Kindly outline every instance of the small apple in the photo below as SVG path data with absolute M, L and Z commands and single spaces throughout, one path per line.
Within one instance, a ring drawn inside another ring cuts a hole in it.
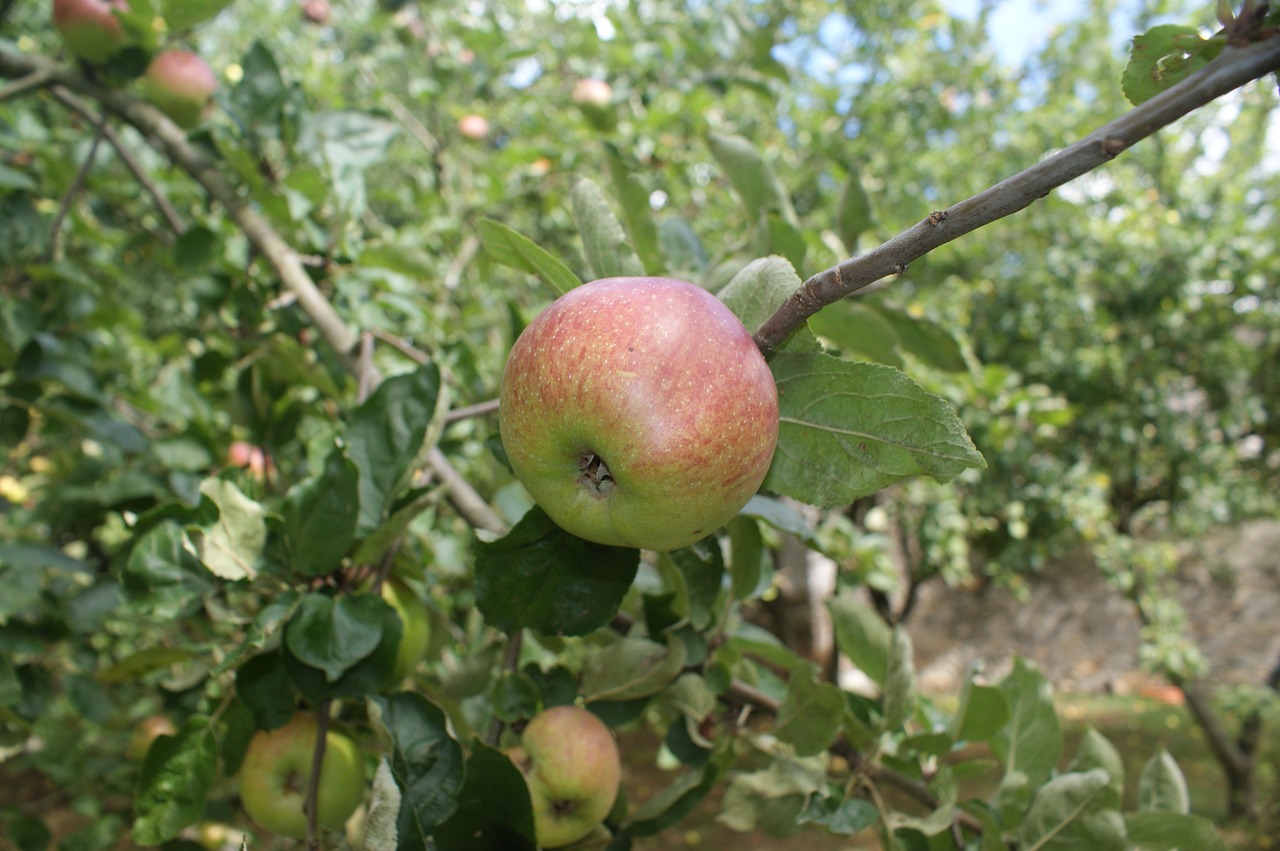
M 196 126 L 206 114 L 218 85 L 217 77 L 202 58 L 191 52 L 179 50 L 161 52 L 153 58 L 144 75 L 144 84 L 149 98 L 178 125 L 186 129 Z
M 243 468 L 249 465 L 255 451 L 261 452 L 252 444 L 245 441 L 234 441 L 229 447 L 227 453 L 227 461 L 231 466 Z
M 302 4 L 302 11 L 305 19 L 311 23 L 319 25 L 323 25 L 328 23 L 331 17 L 331 5 L 329 0 L 305 0 Z
M 305 837 L 307 820 L 303 808 L 316 740 L 317 720 L 312 713 L 300 712 L 282 727 L 272 730 L 259 730 L 250 741 L 237 776 L 237 784 L 243 807 L 253 821 L 266 830 L 282 836 L 300 838 Z M 318 824 L 331 831 L 340 830 L 364 797 L 364 774 L 360 754 L 352 740 L 339 732 L 328 730 L 320 773 L 316 807 Z
M 130 737 L 127 749 L 128 756 L 137 760 L 142 760 L 154 740 L 162 735 L 174 735 L 177 731 L 177 727 L 169 717 L 162 715 L 152 715 L 144 718 L 137 722 Z
M 398 682 L 411 675 L 426 653 L 430 638 L 430 613 L 418 594 L 400 578 L 390 577 L 381 585 L 381 596 L 396 612 L 402 623 L 402 633 L 391 682 Z
M 593 78 L 585 78 L 577 81 L 572 89 L 571 98 L 591 124 L 600 130 L 608 131 L 616 126 L 617 119 L 613 104 L 613 89 L 606 81 Z
M 61 36 L 68 52 L 81 59 L 96 64 L 104 62 L 115 52 L 126 45 L 128 40 L 115 11 L 129 11 L 128 0 L 54 0 L 52 16 L 54 25 Z
M 533 320 L 518 338 L 504 368 L 499 397 L 501 440 L 516 476 L 551 519 L 571 533 L 597 543 L 665 551 L 692 544 L 725 523 L 755 494 L 770 466 L 779 428 L 777 392 L 770 370 L 748 331 L 727 307 L 705 290 L 674 278 L 604 278 L 569 291 Z
M 611 811 L 618 793 L 621 776 L 620 755 L 611 731 L 599 718 L 586 709 L 575 706 L 558 706 L 540 712 L 531 719 L 522 732 L 520 745 L 507 750 L 507 754 L 525 777 L 533 808 L 537 843 L 542 847 L 557 848 L 577 841 L 591 834 Z
M 483 140 L 489 133 L 489 122 L 483 116 L 476 114 L 469 114 L 462 117 L 458 123 L 458 130 L 463 137 L 473 141 Z

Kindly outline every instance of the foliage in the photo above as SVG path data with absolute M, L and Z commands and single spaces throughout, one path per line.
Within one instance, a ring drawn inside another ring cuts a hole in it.
M 1066 29 L 1022 76 L 998 63 L 981 29 L 923 3 L 635 3 L 590 14 L 579 5 L 350 3 L 326 26 L 304 26 L 293 3 L 132 1 L 141 44 L 84 74 L 127 93 L 159 43 L 196 46 L 225 79 L 215 114 L 189 137 L 285 243 L 361 345 L 334 352 L 301 296 L 205 190 L 133 125 L 99 118 L 100 105 L 47 87 L 0 100 L 0 434 L 11 451 L 0 485 L 0 727 L 9 771 L 40 774 L 101 820 L 73 846 L 154 845 L 189 836 L 197 821 L 232 818 L 231 778 L 253 731 L 282 725 L 299 704 L 324 707 L 366 747 L 372 787 L 362 848 L 463 847 L 479 828 L 491 847 L 529 847 L 528 810 L 516 799 L 497 822 L 485 801 L 522 794 L 500 749 L 539 708 L 580 700 L 617 729 L 655 728 L 679 774 L 647 800 L 621 800 L 607 822 L 616 850 L 675 825 L 718 787 L 733 828 L 877 835 L 885 848 L 1020 847 L 1215 848 L 1221 840 L 1190 804 L 1178 766 L 1163 752 L 1129 779 L 1100 733 L 1066 755 L 1048 681 L 1026 661 L 997 681 L 970 675 L 953 710 L 916 690 L 910 638 L 854 592 L 897 590 L 884 530 L 899 529 L 919 555 L 909 573 L 961 582 L 975 569 L 1007 585 L 1080 542 L 1095 546 L 1119 588 L 1151 603 L 1167 561 L 1132 534 L 1161 521 L 1183 530 L 1275 508 L 1280 432 L 1273 168 L 1257 162 L 1275 93 L 1254 88 L 1188 118 L 1182 136 L 1159 136 L 1008 223 L 983 230 L 913 266 L 882 291 L 829 307 L 789 338 L 770 363 L 784 396 L 779 452 L 765 489 L 719 537 L 664 555 L 590 545 L 555 529 L 509 474 L 490 412 L 506 351 L 527 320 L 554 296 L 591 277 L 644 271 L 683 276 L 712 290 L 755 328 L 812 272 L 866 249 L 936 207 L 985 187 L 1125 106 L 1193 71 L 1216 42 L 1158 26 L 1136 41 L 1127 73 L 1110 53 L 1105 9 Z M 871 697 L 844 690 L 746 616 L 773 587 L 774 548 L 785 533 L 842 560 L 842 591 L 829 603 L 838 647 L 876 686 Z M 405 579 L 432 607 L 431 654 L 407 683 L 389 683 L 403 624 L 370 588 L 391 574 Z M 60 48 L 39 4 L 1 5 L 0 51 L 54 57 Z M 1182 673 L 1197 670 L 1174 613 L 1151 619 L 1153 664 Z M 572 83 L 590 75 L 610 80 L 618 119 L 612 130 L 572 106 Z M 160 711 L 180 722 L 135 765 L 122 758 L 134 722 Z M 45 847 L 49 831 L 5 815 L 22 847 Z M 781 495 L 831 510 L 816 530 Z M 467 139 L 457 122 L 473 112 L 489 119 L 488 137 Z M 994 772 L 994 793 L 975 797 L 961 781 Z M 1140 788 L 1137 810 L 1121 811 L 1125 781 Z

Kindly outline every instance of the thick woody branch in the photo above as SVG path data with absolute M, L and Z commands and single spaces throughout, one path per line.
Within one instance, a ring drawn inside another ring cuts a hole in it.
M 344 322 L 308 275 L 298 255 L 263 217 L 240 194 L 215 163 L 188 140 L 186 133 L 150 104 L 122 92 L 102 87 L 71 70 L 56 65 L 44 59 L 0 48 L 0 77 L 29 77 L 33 75 L 90 98 L 152 140 L 179 167 L 200 184 L 211 197 L 225 209 L 258 253 L 265 257 L 333 350 L 355 371 L 355 346 L 359 338 Z
M 963 235 L 1023 209 L 1056 188 L 1106 163 L 1130 146 L 1219 97 L 1280 68 L 1280 37 L 1271 37 L 1243 46 L 1229 46 L 1206 67 L 1061 151 L 946 210 L 933 212 L 924 220 L 866 254 L 845 261 L 810 278 L 760 327 L 755 336 L 758 347 L 767 355 L 817 311 L 883 278 L 904 272 L 909 264 L 936 248 Z

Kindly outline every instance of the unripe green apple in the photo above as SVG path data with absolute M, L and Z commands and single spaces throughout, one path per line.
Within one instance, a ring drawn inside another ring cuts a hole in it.
M 555 848 L 570 844 L 587 836 L 600 825 L 611 810 L 618 793 L 621 776 L 621 762 L 616 742 L 609 728 L 588 710 L 575 706 L 558 706 L 540 712 L 532 718 L 522 732 L 520 745 L 507 750 L 508 755 L 524 775 L 532 803 L 537 843 L 542 847 Z
M 400 578 L 392 577 L 384 581 L 381 588 L 381 596 L 396 612 L 402 622 L 402 634 L 397 653 L 392 682 L 398 682 L 412 674 L 428 649 L 430 637 L 430 614 L 425 604 L 411 587 Z
M 569 291 L 533 320 L 516 341 L 505 367 L 500 390 L 500 431 L 504 449 L 517 477 L 550 518 L 570 533 L 597 543 L 665 551 L 692 544 L 724 524 L 755 494 L 769 468 L 779 431 L 777 392 L 770 370 L 748 331 L 727 307 L 705 290 L 674 278 L 604 278 Z
M 126 45 L 128 39 L 114 11 L 128 11 L 129 7 L 127 0 L 53 0 L 53 24 L 60 34 L 69 53 L 88 62 L 99 64 L 106 61 L 114 52 Z
M 254 822 L 268 831 L 285 837 L 302 838 L 306 833 L 306 818 L 303 807 L 314 754 L 318 721 L 312 713 L 300 712 L 282 727 L 272 730 L 259 730 L 251 739 L 237 775 L 237 784 L 243 807 Z M 320 772 L 316 808 L 318 824 L 331 831 L 340 830 L 364 797 L 364 774 L 360 754 L 353 741 L 343 734 L 329 729 Z
M 189 129 L 197 125 L 203 118 L 218 87 L 217 77 L 202 58 L 191 52 L 179 50 L 161 52 L 153 58 L 144 75 L 144 83 L 148 97 L 179 126 Z

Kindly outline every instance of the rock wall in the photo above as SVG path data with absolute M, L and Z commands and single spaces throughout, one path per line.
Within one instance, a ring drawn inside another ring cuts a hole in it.
M 1107 586 L 1087 554 L 1066 559 L 1030 579 L 1030 599 L 1020 603 L 1006 590 L 992 586 L 972 593 L 935 584 L 921 589 L 921 597 L 907 624 L 914 642 L 919 683 L 926 690 L 954 693 L 970 665 L 981 660 L 989 676 L 997 677 L 1007 670 L 1015 654 L 1035 661 L 1061 691 L 1132 693 L 1160 681 L 1141 670 L 1138 653 L 1141 645 L 1140 624 L 1131 606 Z M 1176 586 L 1187 616 L 1191 636 L 1209 661 L 1208 679 L 1215 684 L 1262 683 L 1280 656 L 1280 522 L 1267 520 L 1219 530 L 1182 546 Z

